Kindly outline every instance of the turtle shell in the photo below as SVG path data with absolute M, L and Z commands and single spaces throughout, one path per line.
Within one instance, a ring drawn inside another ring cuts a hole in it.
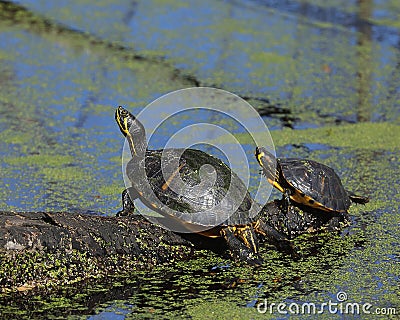
M 131 159 L 127 166 L 127 174 L 137 192 L 144 203 L 165 217 L 172 217 L 175 222 L 179 221 L 191 230 L 195 231 L 196 226 L 208 227 L 250 225 L 253 221 L 251 217 L 259 212 L 260 207 L 252 198 L 242 180 L 222 161 L 202 151 L 194 149 L 164 149 L 160 150 L 147 150 L 144 159 L 144 166 L 135 159 Z M 145 168 L 145 180 L 138 179 L 138 168 Z M 218 232 L 208 236 L 219 236 Z
M 281 184 L 287 183 L 292 189 L 291 199 L 297 202 L 308 206 L 326 211 L 344 213 L 349 209 L 351 202 L 349 195 L 343 186 L 339 177 L 332 168 L 318 162 L 306 159 L 289 159 L 278 159 L 278 169 L 281 175 Z

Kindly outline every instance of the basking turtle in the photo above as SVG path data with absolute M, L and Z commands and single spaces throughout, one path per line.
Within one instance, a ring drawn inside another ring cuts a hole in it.
M 334 214 L 346 214 L 352 202 L 363 204 L 368 202 L 369 198 L 357 195 L 349 191 L 345 190 L 340 179 L 333 169 L 321 163 L 312 160 L 291 158 L 284 159 L 276 158 L 264 148 L 258 146 L 255 153 L 257 159 L 269 183 L 283 193 L 286 204 L 289 205 L 289 199 L 299 204 Z
M 146 206 L 162 215 L 166 219 L 161 223 L 166 226 L 171 225 L 175 231 L 177 225 L 188 232 L 198 233 L 208 237 L 223 237 L 231 251 L 233 255 L 252 264 L 258 265 L 262 263 L 258 255 L 258 243 L 256 233 L 265 236 L 280 249 L 293 253 L 292 245 L 286 238 L 263 221 L 251 218 L 250 212 L 258 212 L 261 208 L 251 197 L 241 179 L 222 161 L 204 152 L 194 149 L 172 149 L 148 150 L 144 126 L 129 112 L 120 106 L 116 109 L 115 116 L 116 121 L 123 135 L 127 138 L 132 156 L 126 167 L 127 174 L 133 186 L 122 192 L 123 211 L 117 212 L 119 216 L 127 215 L 133 212 L 134 206 L 132 200 L 139 198 Z

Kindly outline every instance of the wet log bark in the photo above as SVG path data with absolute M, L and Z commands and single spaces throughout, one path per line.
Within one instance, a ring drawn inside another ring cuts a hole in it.
M 0 212 L 0 291 L 17 289 L 21 291 L 42 285 L 59 285 L 94 277 L 111 275 L 132 270 L 141 270 L 168 261 L 187 259 L 193 255 L 193 244 L 174 233 L 156 226 L 140 216 L 124 217 L 109 217 L 69 213 L 24 212 Z
M 171 252 L 165 252 L 163 246 L 184 245 L 189 245 L 189 243 L 176 234 L 156 226 L 140 216 L 126 217 L 112 217 L 67 213 L 56 213 L 36 212 L 28 213 L 0 212 L 0 248 L 4 250 L 43 250 L 47 252 L 52 252 L 60 250 L 67 252 L 75 249 L 93 256 L 105 256 L 117 254 L 128 254 L 139 258 L 145 254 L 162 261 L 170 259 Z
M 179 261 L 196 258 L 196 252 L 202 249 L 208 249 L 220 254 L 228 254 L 226 243 L 219 238 L 210 238 L 195 234 L 177 234 L 153 224 L 140 215 L 133 215 L 125 217 L 107 217 L 96 215 L 70 213 L 26 212 L 0 212 L 0 292 L 23 291 L 38 287 L 47 287 L 67 285 L 84 280 L 125 274 L 151 268 L 162 263 Z M 321 213 L 313 209 L 290 206 L 288 212 L 281 210 L 282 204 L 281 199 L 267 203 L 259 218 L 289 239 L 293 239 L 304 233 L 323 231 L 338 231 L 351 221 L 345 217 L 333 219 L 325 213 Z

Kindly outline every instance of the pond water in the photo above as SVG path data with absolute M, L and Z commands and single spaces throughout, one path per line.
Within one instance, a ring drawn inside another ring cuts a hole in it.
M 396 0 L 332 1 L 270 1 L 266 0 L 190 1 L 40 1 L 18 1 L 26 10 L 12 16 L 9 4 L 1 1 L 0 28 L 0 209 L 19 211 L 66 211 L 114 215 L 120 208 L 120 194 L 124 187 L 121 169 L 123 138 L 114 120 L 114 109 L 121 104 L 136 114 L 155 99 L 171 91 L 196 86 L 218 87 L 241 96 L 258 109 L 269 129 L 279 156 L 312 158 L 333 167 L 341 176 L 346 187 L 371 198 L 369 205 L 351 207 L 352 225 L 340 235 L 319 235 L 298 240 L 308 253 L 301 261 L 296 262 L 266 246 L 261 250 L 267 266 L 255 269 L 209 252 L 202 252 L 192 261 L 176 263 L 98 284 L 88 283 L 51 294 L 44 300 L 15 301 L 11 310 L 22 317 L 45 316 L 49 318 L 70 316 L 92 319 L 169 318 L 178 316 L 197 319 L 288 318 L 291 313 L 260 312 L 263 302 L 288 304 L 343 302 L 371 304 L 371 315 L 365 312 L 357 318 L 387 318 L 375 313 L 400 312 L 399 152 L 400 140 L 400 4 Z M 199 121 L 210 122 L 211 114 L 199 112 L 195 115 L 177 117 L 165 125 L 153 143 L 155 148 L 159 147 L 182 126 Z M 251 156 L 255 146 L 243 136 L 240 140 L 249 157 L 249 166 L 253 177 L 259 177 L 259 167 Z M 350 317 L 342 309 L 333 314 L 326 310 L 320 317 L 329 319 Z M 239 137 L 241 133 L 231 125 L 231 131 Z M 340 301 L 339 293 L 345 293 L 348 298 Z M 279 193 L 274 191 L 272 197 L 280 197 Z M 312 318 L 306 312 L 301 318 Z M 254 178 L 249 185 L 253 192 Z

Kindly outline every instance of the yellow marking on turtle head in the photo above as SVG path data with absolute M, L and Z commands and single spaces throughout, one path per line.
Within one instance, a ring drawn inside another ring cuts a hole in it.
M 259 152 L 257 155 L 257 161 L 259 162 L 260 166 L 264 167 L 263 166 L 262 162 L 261 160 L 263 156 L 264 158 L 265 154 L 264 152 Z
M 123 132 L 128 140 L 128 144 L 129 143 L 133 153 L 135 154 L 133 155 L 137 155 L 133 138 L 130 132 L 129 133 L 128 121 L 128 117 L 121 114 L 122 113 L 121 109 L 123 110 L 125 110 L 120 107 L 116 110 L 117 114 L 116 119 L 121 131 Z M 121 119 L 123 119 L 123 122 L 121 122 Z
M 257 160 L 262 168 L 263 168 L 264 174 L 266 177 L 268 182 L 282 192 L 283 192 L 283 189 L 276 180 L 278 180 L 279 176 L 279 172 L 277 168 L 275 168 L 276 170 L 274 179 L 272 179 L 272 173 L 267 170 L 267 169 L 263 163 L 262 159 L 264 156 L 267 162 L 268 160 L 269 164 L 269 168 L 272 168 L 273 164 L 270 158 L 265 157 L 265 153 L 262 151 L 257 153 L 256 152 L 256 156 Z
M 131 134 L 128 129 L 128 120 L 125 116 L 124 121 L 124 129 L 123 129 L 126 134 L 126 136 L 129 141 L 131 147 L 134 154 L 134 155 L 138 155 L 137 154 L 135 147 L 135 146 L 132 135 Z

